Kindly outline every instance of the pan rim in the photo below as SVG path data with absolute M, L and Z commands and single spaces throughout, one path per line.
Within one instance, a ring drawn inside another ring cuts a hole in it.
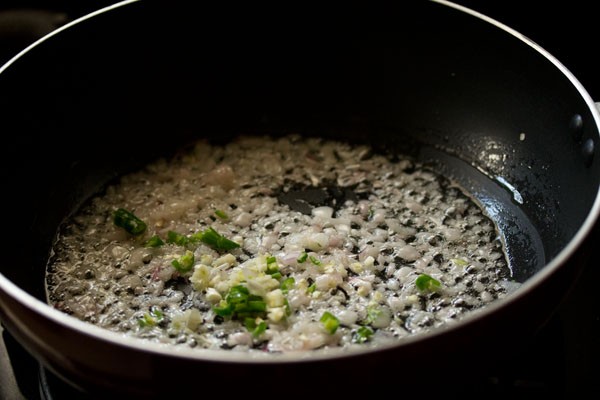
M 600 214 L 600 187 L 592 206 L 584 221 L 567 245 L 548 263 L 508 296 L 467 315 L 455 324 L 447 325 L 428 332 L 410 336 L 390 344 L 354 349 L 332 349 L 292 353 L 262 355 L 254 352 L 234 352 L 219 350 L 178 348 L 179 346 L 166 345 L 133 338 L 95 326 L 57 310 L 26 292 L 11 281 L 0 272 L 0 290 L 21 304 L 55 323 L 97 339 L 142 352 L 150 352 L 161 356 L 203 361 L 245 363 L 281 363 L 326 360 L 356 356 L 408 346 L 416 342 L 431 340 L 448 332 L 464 328 L 516 302 L 541 285 L 574 255 L 577 249 L 590 234 L 596 223 Z M 558 59 L 532 40 L 506 25 L 479 12 L 447 0 L 429 0 L 440 5 L 452 8 L 482 20 L 506 32 L 529 46 L 553 64 L 573 85 L 588 107 L 598 131 L 600 131 L 600 114 L 594 101 L 581 83 Z M 72 21 L 51 32 L 25 48 L 0 67 L 0 75 L 20 58 L 50 38 L 74 26 L 105 13 L 143 0 L 125 0 L 93 12 Z

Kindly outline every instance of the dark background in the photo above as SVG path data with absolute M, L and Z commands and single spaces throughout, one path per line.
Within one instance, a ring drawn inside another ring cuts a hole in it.
M 514 29 L 540 45 L 566 66 L 586 88 L 594 100 L 600 101 L 600 80 L 598 72 L 600 64 L 597 60 L 597 28 L 599 20 L 598 15 L 592 9 L 594 2 L 580 0 L 562 1 L 547 1 L 525 0 L 521 1 L 501 0 L 459 0 L 455 2 L 463 5 L 495 19 Z
M 598 17 L 592 10 L 592 2 L 585 0 L 556 1 L 520 0 L 456 0 L 455 2 L 482 13 L 495 19 L 518 31 L 539 44 L 561 61 L 583 84 L 594 99 L 600 99 L 600 84 L 594 63 L 596 46 L 595 40 Z M 0 64 L 30 43 L 40 32 L 30 28 L 31 19 L 11 18 L 6 16 L 7 11 L 24 10 L 43 10 L 49 13 L 60 13 L 69 19 L 73 19 L 102 7 L 115 3 L 115 0 L 3 0 L 0 5 Z M 176 5 L 176 1 L 164 1 L 165 6 Z M 46 14 L 46 22 L 50 19 Z
M 514 358 L 502 365 L 485 381 L 474 382 L 475 392 L 488 398 L 518 397 L 523 398 L 535 395 L 557 395 L 563 398 L 582 398 L 590 390 L 597 392 L 600 385 L 600 303 L 596 294 L 600 275 L 597 262 L 592 253 L 579 280 L 554 317 L 534 340 L 525 342 Z M 455 2 L 478 11 L 507 25 L 534 41 L 563 63 L 583 85 L 594 100 L 600 101 L 600 63 L 597 59 L 597 22 L 600 18 L 591 10 L 593 2 L 580 0 L 550 2 L 546 1 L 468 0 L 459 0 Z M 0 7 L 0 65 L 45 33 L 68 21 L 115 2 L 104 0 L 39 1 L 17 0 L 2 0 Z M 431 387 L 426 392 L 443 395 L 443 390 Z M 597 228 L 591 238 L 600 244 L 600 235 Z

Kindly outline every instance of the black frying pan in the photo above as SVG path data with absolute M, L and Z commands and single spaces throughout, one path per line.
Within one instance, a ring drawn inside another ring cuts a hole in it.
M 587 254 L 587 239 L 596 220 L 599 206 L 598 114 L 587 92 L 561 64 L 534 44 L 497 25 L 446 4 L 422 1 L 400 9 L 358 10 L 349 9 L 273 14 L 254 9 L 234 14 L 217 6 L 207 6 L 200 12 L 144 1 L 125 4 L 57 32 L 0 70 L 0 108 L 5 139 L 1 173 L 7 190 L 2 199 L 6 228 L 1 239 L 10 250 L 0 265 L 0 318 L 12 334 L 48 368 L 90 393 L 119 392 L 150 395 L 191 389 L 185 385 L 155 385 L 160 382 L 196 382 L 199 378 L 223 388 L 233 383 L 244 389 L 270 377 L 267 389 L 286 390 L 301 377 L 309 381 L 293 387 L 294 392 L 369 393 L 380 381 L 395 382 L 405 391 L 411 383 L 452 376 L 452 372 L 490 363 L 547 321 L 575 279 Z M 393 152 L 413 156 L 461 183 L 482 202 L 503 233 L 515 278 L 525 283 L 514 295 L 451 328 L 416 337 L 376 351 L 360 351 L 349 354 L 294 356 L 267 362 L 254 360 L 241 353 L 216 352 L 182 353 L 131 340 L 94 328 L 45 306 L 43 286 L 44 266 L 52 238 L 60 221 L 110 180 L 201 136 L 221 143 L 242 132 L 280 134 L 292 132 L 369 143 Z

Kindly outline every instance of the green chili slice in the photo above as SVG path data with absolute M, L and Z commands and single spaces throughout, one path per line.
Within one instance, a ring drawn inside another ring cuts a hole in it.
M 325 311 L 320 319 L 320 321 L 323 325 L 326 331 L 330 334 L 334 334 L 337 330 L 340 324 L 338 318 L 334 316 L 334 315 L 327 311 Z
M 190 238 L 195 241 L 200 241 L 205 244 L 217 251 L 228 251 L 240 247 L 238 243 L 232 241 L 219 234 L 216 230 L 211 227 L 202 232 L 196 233 Z
M 189 240 L 186 236 L 173 231 L 168 231 L 167 236 L 167 243 L 172 244 L 181 245 L 179 246 L 184 246 L 188 244 Z
M 141 234 L 145 232 L 147 228 L 146 223 L 140 219 L 133 213 L 123 208 L 118 208 L 113 214 L 113 220 L 115 225 L 125 230 L 129 233 L 136 236 Z
M 164 318 L 164 314 L 160 309 L 153 307 L 149 313 L 145 313 L 142 317 L 138 319 L 138 325 L 143 328 L 146 327 L 150 327 L 155 326 L 161 322 Z
M 291 288 L 292 289 L 295 285 L 295 279 L 292 277 L 288 277 L 282 281 L 280 285 L 280 289 L 281 289 L 283 294 L 287 294 Z
M 230 217 L 223 211 L 218 209 L 214 211 L 215 215 L 221 219 L 226 220 Z
M 159 236 L 155 235 L 154 235 L 144 243 L 144 245 L 145 247 L 156 248 L 161 246 L 165 244 L 164 243 L 162 239 Z
M 311 263 L 317 266 L 321 266 L 322 264 L 322 262 L 317 258 L 311 255 L 310 257 L 309 255 L 309 259 Z
M 370 327 L 366 326 L 360 326 L 354 334 L 351 340 L 355 343 L 364 343 L 368 341 L 374 333 L 374 332 Z
M 173 260 L 171 264 L 172 264 L 175 269 L 181 273 L 187 272 L 191 270 L 194 264 L 195 260 L 194 254 L 191 250 L 187 250 L 184 255 L 183 255 L 178 259 Z
M 435 291 L 440 288 L 441 284 L 438 280 L 426 274 L 420 274 L 415 281 L 415 284 L 418 289 L 423 292 L 430 292 Z

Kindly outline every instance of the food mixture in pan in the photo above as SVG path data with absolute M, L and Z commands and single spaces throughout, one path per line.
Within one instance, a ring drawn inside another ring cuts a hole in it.
M 124 176 L 85 205 L 60 228 L 52 251 L 46 278 L 48 302 L 58 309 L 106 329 L 154 341 L 192 347 L 238 351 L 287 352 L 336 347 L 376 346 L 447 325 L 507 294 L 514 286 L 498 231 L 481 207 L 456 184 L 412 161 L 378 154 L 365 146 L 297 136 L 277 138 L 247 136 L 220 147 L 201 140 L 195 147 L 173 158 L 160 160 L 140 171 Z

